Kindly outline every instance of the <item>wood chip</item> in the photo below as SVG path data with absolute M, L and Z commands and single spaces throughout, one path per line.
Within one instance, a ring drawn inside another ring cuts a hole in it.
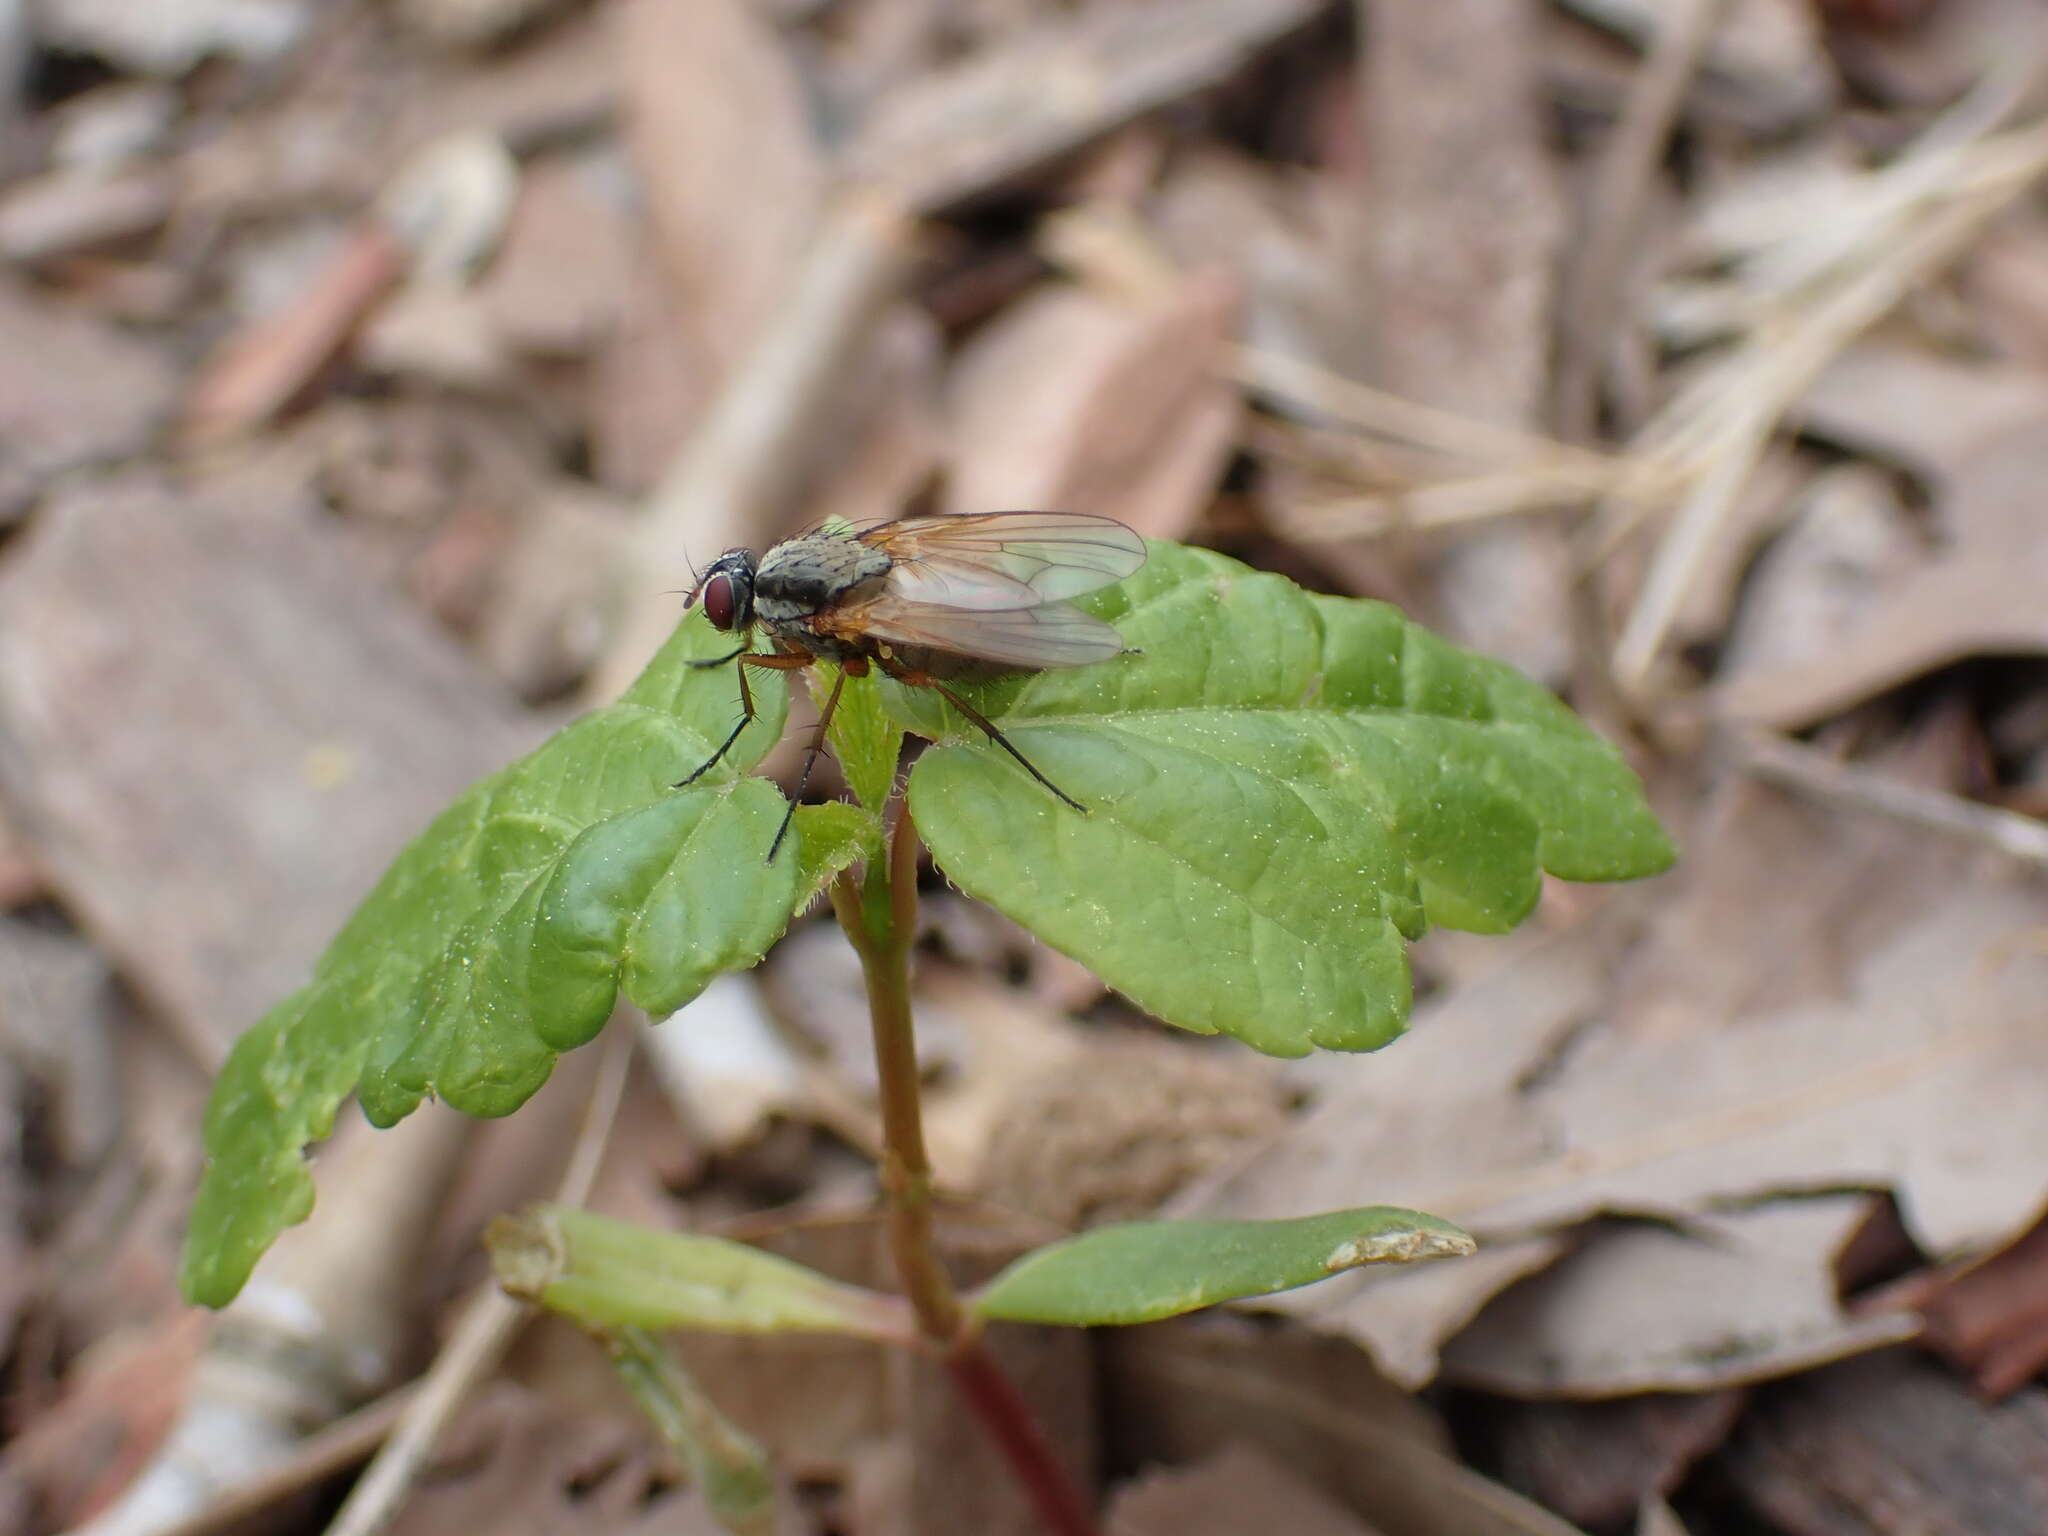
M 882 104 L 846 152 L 852 174 L 885 182 L 915 210 L 936 213 L 1014 182 L 1148 112 L 1227 80 L 1258 52 L 1299 29 L 1328 7 L 1320 0 L 1176 0 L 1171 7 L 1111 5 L 1084 10 L 1068 20 L 1024 30 L 1002 44 L 906 87 Z
M 176 381 L 167 359 L 158 350 L 77 312 L 66 310 L 12 283 L 0 279 L 0 528 L 12 522 L 55 476 L 83 466 L 122 459 L 141 450 L 167 413 Z
M 2048 1391 L 2033 1387 L 1996 1408 L 1981 1404 L 1939 1367 L 1902 1350 L 1803 1377 L 1762 1396 L 1720 1464 L 1742 1500 L 1789 1536 L 1921 1536 L 1923 1532 L 2020 1533 L 2048 1529 Z
M 1154 537 L 1186 534 L 1212 496 L 1234 442 L 1242 408 L 1240 396 L 1218 373 L 1236 319 L 1234 285 L 1213 275 L 1192 278 L 1155 301 L 1134 307 L 1072 286 L 1050 286 L 1010 308 L 962 351 L 950 382 L 947 405 L 952 437 L 945 507 L 960 512 L 1039 506 L 1083 508 L 1118 518 Z
M 777 33 L 745 0 L 696 0 L 684 6 L 665 0 L 627 0 L 615 14 L 628 113 L 627 132 L 665 272 L 680 303 L 680 318 L 712 377 L 723 375 L 787 296 L 788 285 L 814 221 L 824 187 L 824 166 L 792 60 Z
M 1677 1488 L 1700 1457 L 1719 1447 L 1735 1424 L 1744 1400 L 1741 1392 L 1640 1396 L 1608 1402 L 1533 1402 L 1496 1404 L 1489 1416 L 1496 1433 L 1502 1477 L 1576 1523 L 1588 1527 L 1623 1528 L 1647 1499 Z

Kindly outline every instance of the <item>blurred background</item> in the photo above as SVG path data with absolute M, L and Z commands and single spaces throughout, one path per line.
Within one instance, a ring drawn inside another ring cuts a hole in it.
M 476 1128 L 430 1111 L 375 1137 L 350 1113 L 321 1156 L 321 1209 L 265 1262 L 313 1311 L 194 1314 L 173 1283 L 207 1080 L 235 1035 L 290 989 L 393 852 L 456 790 L 624 686 L 679 616 L 692 564 L 838 516 L 1058 506 L 1211 546 L 1320 590 L 1378 597 L 1554 686 L 1632 756 L 1684 852 L 1676 873 L 1640 887 L 1556 889 L 1515 937 L 1424 941 L 1416 1030 L 1381 1055 L 1272 1062 L 1147 1022 L 1073 964 L 931 880 L 919 981 L 932 1139 L 965 1274 L 1052 1232 L 1159 1211 L 1274 1216 L 1383 1201 L 1440 1212 L 1480 1234 L 1480 1256 L 1092 1339 L 1015 1330 L 1002 1347 L 1124 1533 L 2039 1533 L 2048 1522 L 2048 231 L 2044 8 L 2025 0 L 0 0 L 0 1531 L 321 1530 L 408 1403 L 405 1386 L 481 1313 L 481 1225 L 601 1153 L 592 1204 L 637 1219 L 742 1233 L 854 1278 L 883 1278 L 868 1209 L 876 1128 L 855 964 L 829 923 L 802 922 L 760 972 L 725 980 L 667 1028 L 578 1053 L 520 1117 Z M 408 1495 L 377 1495 L 404 1533 L 710 1530 L 582 1338 L 542 1322 L 483 1348 Z M 706 1389 L 775 1450 L 805 1533 L 1028 1532 L 1030 1518 L 933 1377 L 861 1347 L 690 1346 Z

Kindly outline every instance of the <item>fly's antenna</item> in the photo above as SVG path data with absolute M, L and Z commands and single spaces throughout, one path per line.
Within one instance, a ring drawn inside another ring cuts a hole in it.
M 685 554 L 685 563 L 690 567 L 693 585 L 688 589 L 663 589 L 661 595 L 682 595 L 689 599 L 702 587 L 702 577 L 691 559 Z

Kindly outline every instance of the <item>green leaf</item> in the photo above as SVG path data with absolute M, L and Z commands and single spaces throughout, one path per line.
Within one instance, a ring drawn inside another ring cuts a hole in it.
M 847 677 L 833 720 L 829 741 L 847 782 L 861 805 L 879 817 L 894 787 L 904 730 L 890 717 L 881 700 L 877 675 L 871 670 L 860 677 Z M 811 669 L 813 697 L 822 714 L 839 673 L 836 668 L 822 664 Z
M 570 1207 L 542 1204 L 517 1217 L 502 1217 L 492 1223 L 486 1238 L 500 1282 L 509 1293 L 534 1301 L 591 1329 L 619 1326 L 743 1333 L 823 1332 L 902 1341 L 915 1331 L 903 1300 L 846 1284 L 760 1249 L 706 1235 L 660 1231 Z
M 339 1103 L 354 1090 L 373 1122 L 393 1124 L 430 1092 L 472 1115 L 508 1114 L 545 1081 L 557 1053 L 588 1041 L 609 1017 L 619 992 L 658 1016 L 682 1007 L 718 972 L 754 964 L 779 935 L 803 896 L 803 851 L 764 862 L 786 802 L 769 781 L 742 776 L 777 739 L 787 712 L 786 686 L 756 686 L 761 713 L 724 761 L 686 791 L 670 787 L 711 755 L 738 715 L 734 671 L 687 665 L 730 649 L 730 640 L 693 614 L 619 703 L 579 719 L 529 756 L 471 787 L 401 854 L 320 959 L 309 985 L 280 1004 L 238 1041 L 214 1088 L 206 1123 L 207 1166 L 192 1216 L 181 1281 L 189 1298 L 215 1307 L 231 1300 L 270 1241 L 311 1209 L 313 1192 L 302 1148 L 329 1133 Z
M 799 806 L 795 815 L 800 835 L 797 850 L 799 877 L 799 909 L 818 896 L 840 871 L 879 855 L 884 831 L 879 817 L 862 806 L 845 802 L 829 802 L 824 804 Z
M 989 1318 L 1077 1326 L 1132 1324 L 1153 1321 L 1232 1300 L 1296 1288 L 1355 1267 L 1472 1253 L 1476 1245 L 1463 1230 L 1427 1214 L 1388 1207 L 1370 1207 L 1294 1219 L 1266 1221 L 1149 1221 L 1100 1228 L 1032 1252 L 1004 1269 L 970 1302 L 974 1311 Z
M 964 690 L 1047 777 L 1090 809 L 1085 816 L 1062 805 L 929 690 L 885 683 L 884 700 L 913 729 L 947 743 L 921 756 L 908 790 L 919 831 L 949 878 L 1082 962 L 1156 1016 L 1199 1033 L 1225 1032 L 1274 1055 L 1382 1046 L 1403 1028 L 1411 996 L 1404 945 L 1432 922 L 1484 932 L 1508 931 L 1534 908 L 1543 871 L 1576 880 L 1623 880 L 1664 870 L 1673 854 L 1626 763 L 1554 697 L 1502 663 L 1449 646 L 1382 603 L 1319 596 L 1210 552 L 1154 542 L 1147 566 L 1127 581 L 1079 600 L 1140 651 L 1088 667 L 1028 674 Z

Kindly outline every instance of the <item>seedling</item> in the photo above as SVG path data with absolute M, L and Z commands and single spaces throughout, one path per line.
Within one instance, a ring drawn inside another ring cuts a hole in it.
M 764 858 L 787 811 L 774 784 L 749 774 L 783 730 L 788 692 L 768 676 L 736 732 L 732 658 L 732 637 L 696 610 L 625 696 L 469 790 L 406 849 L 296 992 L 241 1038 L 215 1087 L 182 1284 L 195 1302 L 225 1305 L 278 1233 L 313 1207 L 304 1153 L 352 1092 L 375 1124 L 394 1124 L 430 1093 L 473 1115 L 509 1114 L 543 1083 L 557 1055 L 591 1040 L 622 996 L 658 1018 L 677 1012 L 720 972 L 753 966 L 815 897 L 826 893 L 866 971 L 885 1137 L 880 1179 L 901 1297 L 850 1287 L 735 1242 L 626 1228 L 590 1213 L 544 1209 L 498 1228 L 492 1245 L 505 1281 L 600 1333 L 658 1421 L 738 1527 L 766 1520 L 750 1448 L 696 1396 L 641 1330 L 831 1331 L 914 1344 L 939 1354 L 1056 1532 L 1092 1532 L 1094 1519 L 979 1340 L 990 1318 L 1086 1326 L 1137 1322 L 1306 1284 L 1349 1267 L 1469 1252 L 1471 1239 L 1435 1217 L 1382 1206 L 1282 1222 L 1146 1222 L 1097 1229 L 1026 1255 L 975 1292 L 956 1291 L 932 1244 L 932 1177 L 922 1138 L 908 978 L 921 844 L 952 883 L 1008 915 L 1163 1021 L 1281 1055 L 1380 1048 L 1401 1032 L 1411 1000 L 1405 946 L 1430 924 L 1505 933 L 1534 908 L 1542 875 L 1602 882 L 1658 873 L 1673 856 L 1628 767 L 1551 695 L 1501 663 L 1453 648 L 1380 603 L 1315 595 L 1213 553 L 1155 541 L 1141 570 L 1071 600 L 1128 649 L 1098 662 L 954 685 L 968 716 L 935 690 L 848 669 L 822 682 L 840 700 L 831 736 L 855 801 L 798 808 L 780 858 Z M 899 782 L 903 733 L 933 742 Z

